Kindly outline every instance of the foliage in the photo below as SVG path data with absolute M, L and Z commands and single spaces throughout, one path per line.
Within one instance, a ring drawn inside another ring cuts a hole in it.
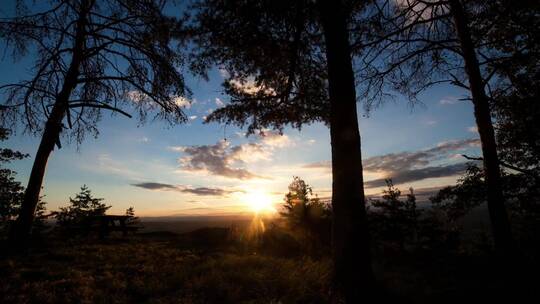
M 473 164 L 469 164 L 467 171 L 458 181 L 456 185 L 446 187 L 440 190 L 431 200 L 435 207 L 445 212 L 450 221 L 455 221 L 460 219 L 474 208 L 480 206 L 486 202 L 486 187 L 483 169 Z M 520 173 L 505 172 L 503 175 L 503 193 L 507 202 L 507 206 L 513 215 L 540 215 L 540 204 L 537 179 L 526 174 Z
M 534 176 L 528 174 L 505 171 L 502 176 L 503 194 L 506 201 L 506 206 L 510 213 L 513 231 L 517 238 L 521 243 L 522 248 L 528 248 L 531 250 L 539 250 L 530 244 L 539 242 L 538 238 L 540 230 L 540 196 L 538 179 Z M 486 190 L 486 186 L 483 169 L 473 164 L 469 164 L 469 167 L 465 174 L 459 179 L 456 185 L 443 188 L 436 195 L 431 198 L 435 210 L 440 213 L 454 227 L 459 226 L 460 221 L 475 208 L 479 208 L 484 205 L 487 199 Z
M 6 230 L 9 223 L 16 215 L 21 203 L 24 193 L 24 188 L 21 183 L 15 180 L 16 172 L 12 170 L 2 167 L 0 169 L 0 230 Z M 7 148 L 0 148 L 0 165 L 16 160 L 22 159 L 28 156 L 18 151 L 14 151 Z M 9 135 L 9 130 L 0 127 L 0 140 L 3 141 L 7 139 Z
M 51 109 L 56 104 L 66 109 L 60 114 L 65 117 L 70 136 L 78 142 L 82 141 L 86 132 L 98 135 L 97 124 L 102 117 L 102 110 L 111 111 L 129 116 L 126 110 L 134 109 L 143 122 L 151 112 L 156 113 L 156 118 L 162 118 L 173 123 L 186 121 L 182 108 L 182 97 L 189 94 L 180 71 L 184 60 L 177 42 L 172 40 L 172 33 L 178 31 L 181 22 L 165 15 L 164 8 L 170 1 L 153 0 L 119 1 L 86 0 L 76 2 L 65 0 L 50 1 L 49 5 L 31 6 L 25 1 L 18 0 L 13 15 L 0 21 L 0 37 L 4 51 L 17 60 L 33 55 L 36 59 L 31 67 L 32 77 L 16 83 L 1 84 L 0 89 L 6 98 L 2 101 L 0 114 L 2 125 L 20 126 L 36 134 L 41 134 L 46 120 L 55 115 Z
M 24 194 L 24 186 L 22 186 L 20 182 L 15 179 L 16 172 L 2 166 L 3 163 L 8 163 L 15 160 L 20 160 L 29 156 L 18 151 L 14 151 L 8 148 L 0 148 L 0 234 L 6 233 L 12 220 L 15 218 L 18 213 Z M 40 199 L 36 209 L 36 218 L 34 222 L 33 233 L 38 232 L 44 228 L 44 224 L 45 202 Z M 0 141 L 6 140 L 10 134 L 9 130 L 0 127 Z
M 289 228 L 293 231 L 299 234 L 308 241 L 310 251 L 314 252 L 322 247 L 329 246 L 330 240 L 331 216 L 332 215 L 331 208 L 328 204 L 322 202 L 317 196 L 312 197 L 312 188 L 301 179 L 295 176 L 292 183 L 288 186 L 289 190 L 284 199 L 283 210 L 279 213 L 285 220 Z
M 418 237 L 419 221 L 421 211 L 417 209 L 416 202 L 416 197 L 412 188 L 411 188 L 406 200 L 400 200 L 401 195 L 401 191 L 394 186 L 391 179 L 386 179 L 387 189 L 383 191 L 382 199 L 370 199 L 370 205 L 375 208 L 370 210 L 370 225 L 383 239 L 398 242 L 403 248 L 406 238 L 416 242 Z
M 106 211 L 111 207 L 103 203 L 102 204 L 103 198 L 95 198 L 93 197 L 90 189 L 84 184 L 81 188 L 80 192 L 75 195 L 75 198 L 69 198 L 70 202 L 70 205 L 66 207 L 61 207 L 59 211 L 55 215 L 57 223 L 60 227 L 65 227 L 80 224 L 90 217 L 105 215 Z
M 140 221 L 138 217 L 135 216 L 135 212 L 134 207 L 133 208 L 132 206 L 127 209 L 126 210 L 125 215 L 130 217 L 126 220 L 126 225 L 129 226 L 138 226 L 140 225 Z
M 474 164 L 468 164 L 466 172 L 457 182 L 456 186 L 448 186 L 439 190 L 437 194 L 430 198 L 433 205 L 438 209 L 444 212 L 447 218 L 451 221 L 455 222 L 476 207 L 477 207 L 486 202 L 486 186 L 484 182 L 484 175 L 483 170 Z
M 193 7 L 193 25 L 195 34 L 195 42 L 199 47 L 195 49 L 193 69 L 203 75 L 211 67 L 216 64 L 228 74 L 223 87 L 231 99 L 225 107 L 218 109 L 208 116 L 208 121 L 217 121 L 248 126 L 248 134 L 271 127 L 281 130 L 287 123 L 298 129 L 304 124 L 318 121 L 327 122 L 329 109 L 325 63 L 326 59 L 322 50 L 322 38 L 315 5 L 312 1 L 243 1 L 213 0 L 211 1 L 196 1 Z

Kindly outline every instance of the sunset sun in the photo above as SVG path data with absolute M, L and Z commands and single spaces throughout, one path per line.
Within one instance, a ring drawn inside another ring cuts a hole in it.
M 267 193 L 263 191 L 250 191 L 245 194 L 243 199 L 246 204 L 252 211 L 256 213 L 260 213 L 267 212 L 272 213 L 276 211 L 272 203 L 272 197 Z

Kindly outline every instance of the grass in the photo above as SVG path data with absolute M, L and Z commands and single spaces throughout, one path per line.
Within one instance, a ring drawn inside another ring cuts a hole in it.
M 204 228 L 188 234 L 153 232 L 123 238 L 114 236 L 102 241 L 95 239 L 69 239 L 49 237 L 23 255 L 0 255 L 0 303 L 291 303 L 329 303 L 331 264 L 328 256 L 315 259 L 298 254 L 287 255 L 260 247 L 258 252 L 251 245 L 226 238 L 226 228 Z M 476 250 L 461 246 L 459 250 L 444 249 L 404 251 L 392 245 L 378 242 L 373 249 L 373 266 L 380 288 L 381 303 L 388 299 L 396 299 L 401 303 L 447 303 L 496 301 L 503 299 L 516 303 L 530 295 L 530 291 L 520 285 L 524 282 L 533 284 L 537 281 L 535 268 L 529 268 L 530 278 L 522 273 L 515 276 L 503 276 L 498 260 L 488 251 L 483 250 L 477 245 L 467 244 Z M 290 240 L 274 238 L 271 247 L 287 248 Z M 536 298 L 539 292 L 532 290 Z
M 0 279 L 0 302 L 5 303 L 190 303 L 325 303 L 327 280 L 330 269 L 329 261 L 315 261 L 308 258 L 298 260 L 223 251 L 218 253 L 184 249 L 176 243 L 176 238 L 165 240 L 158 238 L 132 238 L 126 241 L 84 242 L 71 241 L 67 244 L 58 243 L 31 252 L 25 257 L 7 257 L 0 262 L 0 272 L 4 274 Z

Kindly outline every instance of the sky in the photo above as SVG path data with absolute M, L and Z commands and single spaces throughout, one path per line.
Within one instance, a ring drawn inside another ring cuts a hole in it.
M 109 214 L 122 213 L 132 205 L 139 216 L 204 215 L 224 215 L 246 213 L 258 208 L 255 202 L 263 200 L 278 208 L 294 175 L 304 179 L 322 199 L 331 197 L 330 142 L 328 127 L 315 123 L 298 130 L 286 128 L 282 136 L 271 129 L 246 138 L 245 131 L 234 126 L 226 126 L 215 123 L 203 124 L 204 117 L 228 102 L 228 97 L 222 94 L 223 71 L 215 69 L 210 72 L 208 81 L 186 74 L 187 83 L 193 93 L 191 99 L 184 103 L 184 110 L 189 118 L 188 123 L 171 127 L 158 120 L 140 125 L 138 120 L 116 115 L 105 114 L 98 127 L 100 132 L 97 138 L 89 137 L 80 145 L 63 141 L 62 149 L 55 149 L 49 160 L 42 192 L 49 211 L 67 205 L 83 183 L 87 185 L 96 197 L 104 198 L 111 207 Z M 465 168 L 465 160 L 460 154 L 479 155 L 479 143 L 470 102 L 461 100 L 467 92 L 451 86 L 441 85 L 425 92 L 420 98 L 421 104 L 411 107 L 406 100 L 399 97 L 372 111 L 367 118 L 360 102 L 358 106 L 366 193 L 372 195 L 380 193 L 384 188 L 384 179 L 390 177 L 404 193 L 411 186 L 418 193 L 431 193 L 434 189 L 453 184 Z M 7 165 L 18 172 L 17 179 L 26 185 L 39 140 L 37 137 L 15 130 L 15 134 L 1 145 L 30 154 L 29 158 Z M 14 63 L 8 56 L 0 60 L 0 85 L 29 77 L 28 58 Z

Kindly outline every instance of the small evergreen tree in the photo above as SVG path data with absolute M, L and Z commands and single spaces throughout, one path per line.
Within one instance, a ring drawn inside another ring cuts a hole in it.
M 102 202 L 104 198 L 95 198 L 93 197 L 90 189 L 84 184 L 81 188 L 80 192 L 75 195 L 75 198 L 69 198 L 70 202 L 70 206 L 66 207 L 61 207 L 59 212 L 56 213 L 56 218 L 58 226 L 67 226 L 80 223 L 90 217 L 104 215 L 111 206 L 108 206 Z
M 287 224 L 292 231 L 299 234 L 301 238 L 307 239 L 309 251 L 314 252 L 322 246 L 329 245 L 330 239 L 331 215 L 331 210 L 328 204 L 323 203 L 316 195 L 312 197 L 313 193 L 312 188 L 303 180 L 298 177 L 294 177 L 292 182 L 289 186 L 289 192 L 285 195 L 283 207 L 283 211 L 280 212 L 281 216 L 285 219 Z
M 141 224 L 139 218 L 135 216 L 135 212 L 134 207 L 131 206 L 127 209 L 126 210 L 125 215 L 131 217 L 127 219 L 126 224 L 128 226 L 133 226 Z

